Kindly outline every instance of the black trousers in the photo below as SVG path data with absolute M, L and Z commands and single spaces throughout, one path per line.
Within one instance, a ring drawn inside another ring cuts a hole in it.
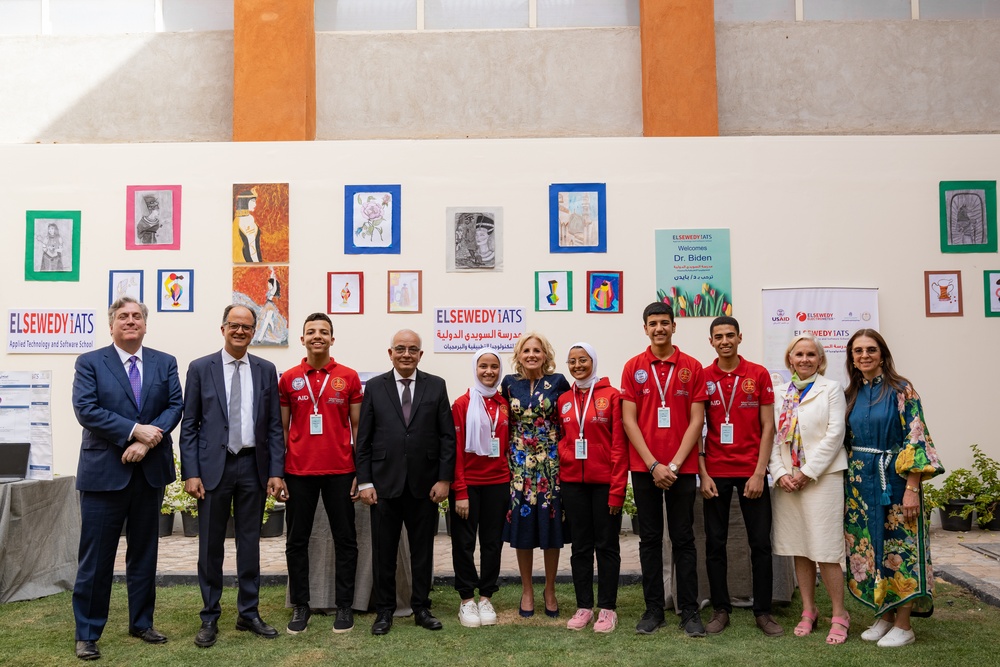
M 510 500 L 510 483 L 468 486 L 469 515 L 465 520 L 456 514 L 454 490 L 450 493 L 449 501 L 451 524 L 452 556 L 455 575 L 455 589 L 463 600 L 472 598 L 477 588 L 481 597 L 489 598 L 499 590 L 498 582 L 501 566 L 502 533 Z M 477 534 L 480 548 L 480 568 L 477 574 L 474 557 Z
M 576 597 L 577 608 L 590 609 L 594 608 L 593 578 L 595 551 L 597 562 L 597 606 L 601 609 L 616 609 L 621 560 L 619 537 L 622 519 L 621 514 L 610 515 L 608 504 L 610 484 L 577 483 L 562 481 L 561 487 L 563 507 L 573 531 L 573 538 L 570 562 Z
M 286 508 L 287 534 L 285 551 L 288 575 L 290 601 L 294 605 L 308 605 L 310 600 L 309 567 L 309 544 L 319 498 L 322 497 L 335 547 L 335 603 L 338 609 L 350 608 L 353 603 L 358 553 L 354 505 L 350 496 L 354 473 L 348 474 L 304 476 L 286 474 L 284 479 L 289 492 Z
M 651 473 L 631 472 L 640 536 L 639 551 L 643 590 L 647 612 L 663 615 L 665 604 L 663 573 L 663 534 L 664 508 L 666 508 L 667 528 L 672 545 L 672 553 L 677 585 L 677 604 L 682 612 L 698 611 L 697 555 L 693 527 L 693 513 L 696 491 L 696 476 L 692 474 L 680 474 L 671 489 L 665 491 L 655 486 Z
M 434 541 L 438 523 L 438 506 L 427 497 L 414 497 L 406 486 L 401 496 L 394 498 L 378 497 L 377 503 L 371 507 L 373 549 L 374 603 L 377 612 L 394 612 L 396 607 L 396 574 L 398 547 L 403 526 L 406 526 L 411 556 L 412 588 L 411 595 L 411 608 L 416 612 L 430 608 L 431 602 L 429 596 L 432 580 Z
M 756 499 L 748 499 L 743 494 L 748 478 L 713 478 L 717 488 L 718 497 L 703 500 L 706 541 L 706 564 L 711 594 L 711 602 L 714 609 L 732 611 L 727 578 L 727 543 L 732 492 L 736 489 L 747 533 L 751 556 L 752 574 L 753 608 L 755 616 L 771 612 L 773 584 L 773 571 L 771 545 L 771 529 L 772 519 L 769 489 L 765 482 L 762 495 Z

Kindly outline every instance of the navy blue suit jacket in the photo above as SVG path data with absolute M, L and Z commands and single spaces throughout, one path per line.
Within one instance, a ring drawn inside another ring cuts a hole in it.
M 77 469 L 77 489 L 83 491 L 116 491 L 126 487 L 136 467 L 140 468 L 147 482 L 154 487 L 164 487 L 175 479 L 171 433 L 180 420 L 183 404 L 176 359 L 172 356 L 147 347 L 142 348 L 142 386 L 140 396 L 141 408 L 137 406 L 127 373 L 115 347 L 111 346 L 79 355 L 76 362 L 73 389 L 73 404 L 77 419 L 83 428 L 82 446 Z M 129 436 L 135 424 L 155 425 L 163 430 L 163 439 L 138 463 L 124 463 L 120 460 L 129 444 Z
M 186 480 L 193 477 L 200 478 L 205 489 L 211 492 L 219 483 L 224 472 L 229 436 L 228 404 L 223 368 L 223 359 L 220 351 L 192 361 L 186 375 L 184 410 L 180 438 L 182 478 Z M 284 441 L 277 385 L 278 378 L 275 366 L 268 361 L 247 353 L 244 360 L 249 361 L 253 384 L 254 426 L 258 473 L 262 487 L 266 488 L 268 477 L 284 477 Z

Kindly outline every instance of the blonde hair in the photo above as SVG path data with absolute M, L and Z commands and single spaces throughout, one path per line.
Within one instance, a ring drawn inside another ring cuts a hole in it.
M 529 340 L 534 339 L 538 341 L 544 352 L 545 356 L 545 362 L 542 369 L 543 375 L 549 375 L 555 372 L 556 366 L 554 349 L 546 337 L 539 333 L 532 331 L 524 334 L 520 337 L 515 345 L 511 362 L 513 372 L 520 377 L 525 377 L 524 370 L 520 362 L 519 357 L 524 347 Z
M 801 335 L 794 338 L 789 345 L 786 350 L 784 358 L 786 368 L 791 371 L 792 367 L 790 361 L 790 355 L 795 346 L 799 343 L 805 341 L 811 342 L 816 348 L 819 360 L 818 373 L 824 375 L 827 368 L 827 359 L 824 348 L 820 341 L 811 335 Z

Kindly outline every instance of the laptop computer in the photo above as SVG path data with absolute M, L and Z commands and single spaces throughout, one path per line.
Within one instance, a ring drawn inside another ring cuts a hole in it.
M 29 457 L 30 443 L 0 443 L 0 483 L 20 481 L 26 478 Z

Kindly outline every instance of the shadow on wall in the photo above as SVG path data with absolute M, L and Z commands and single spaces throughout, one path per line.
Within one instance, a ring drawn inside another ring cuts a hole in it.
M 0 136 L 0 143 L 85 143 L 231 141 L 232 135 L 233 62 L 233 32 L 228 32 L 159 33 L 82 36 L 2 36 L 0 44 Z

